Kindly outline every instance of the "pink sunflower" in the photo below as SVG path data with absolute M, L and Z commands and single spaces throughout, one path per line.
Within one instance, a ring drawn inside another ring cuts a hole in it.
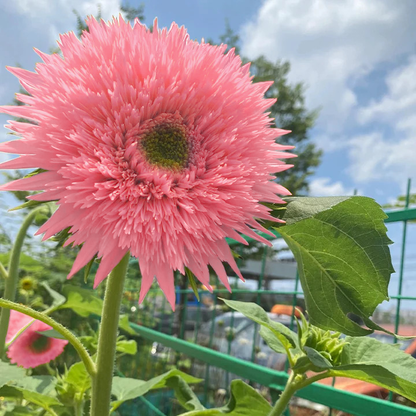
M 36 319 L 23 333 L 19 335 L 13 343 L 9 347 L 7 351 L 7 355 L 13 364 L 16 364 L 25 368 L 33 368 L 43 364 L 49 363 L 63 352 L 64 348 L 69 341 L 47 337 L 38 333 L 52 329 L 51 327 Z M 6 343 L 10 342 L 16 336 L 18 332 L 33 320 L 31 317 L 16 311 L 12 310 L 10 316 L 9 326 L 6 339 Z
M 183 273 L 186 266 L 209 288 L 209 264 L 228 289 L 229 283 L 222 262 L 227 262 L 241 276 L 225 239 L 229 237 L 246 244 L 243 234 L 268 244 L 255 230 L 269 233 L 256 220 L 272 220 L 269 209 L 258 201 L 284 203 L 278 195 L 290 195 L 288 191 L 274 181 L 273 174 L 291 167 L 280 160 L 294 155 L 284 152 L 292 147 L 277 144 L 274 139 L 288 132 L 271 127 L 272 120 L 265 111 L 276 100 L 263 98 L 272 82 L 253 83 L 248 68 L 232 50 L 226 52 L 226 45 L 216 46 L 191 40 L 185 28 L 172 24 L 170 29 L 159 30 L 156 21 L 152 32 L 136 20 L 133 27 L 120 17 L 106 24 L 91 17 L 87 20 L 89 33 L 85 31 L 80 40 L 71 32 L 60 37 L 59 45 L 63 55 L 47 55 L 37 51 L 44 63 L 37 64 L 35 73 L 18 68 L 9 68 L 31 96 L 16 94 L 25 106 L 3 106 L 0 111 L 14 116 L 34 120 L 32 124 L 13 121 L 7 127 L 23 138 L 1 144 L 0 151 L 22 155 L 1 165 L 7 169 L 40 168 L 47 171 L 1 186 L 3 190 L 40 190 L 44 192 L 29 198 L 38 201 L 55 201 L 60 207 L 39 230 L 46 239 L 69 227 L 71 235 L 65 244 L 83 245 L 68 277 L 73 275 L 97 255 L 101 260 L 94 282 L 96 286 L 103 280 L 129 250 L 139 261 L 142 278 L 140 301 L 144 298 L 155 277 L 173 307 L 175 300 L 173 270 Z

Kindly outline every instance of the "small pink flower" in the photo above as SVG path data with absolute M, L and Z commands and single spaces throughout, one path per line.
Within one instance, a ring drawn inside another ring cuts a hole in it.
M 263 98 L 271 82 L 253 83 L 249 69 L 233 51 L 226 52 L 226 45 L 215 46 L 191 40 L 185 29 L 173 23 L 170 29 L 159 29 L 156 20 L 152 32 L 136 20 L 133 27 L 120 17 L 107 24 L 90 17 L 87 21 L 89 32 L 85 31 L 80 41 L 72 32 L 61 36 L 59 44 L 63 55 L 38 53 L 44 62 L 37 65 L 35 73 L 18 68 L 9 68 L 31 96 L 17 94 L 17 98 L 27 105 L 1 107 L 0 112 L 33 120 L 33 124 L 11 121 L 8 127 L 23 138 L 0 145 L 0 151 L 21 154 L 19 158 L 3 163 L 2 169 L 42 168 L 45 172 L 1 186 L 2 190 L 40 190 L 44 192 L 29 198 L 38 201 L 57 201 L 58 209 L 39 230 L 46 239 L 69 227 L 71 235 L 66 244 L 83 245 L 68 278 L 86 265 L 95 254 L 102 259 L 95 278 L 95 287 L 103 280 L 129 250 L 139 260 L 142 277 L 140 301 L 145 297 L 155 277 L 174 309 L 175 302 L 173 271 L 188 267 L 209 290 L 209 264 L 230 291 L 223 262 L 227 262 L 241 276 L 225 239 L 229 237 L 246 244 L 241 233 L 268 244 L 255 230 L 273 235 L 259 224 L 257 220 L 273 220 L 268 208 L 259 202 L 284 203 L 278 195 L 290 195 L 285 188 L 275 182 L 273 174 L 291 167 L 280 160 L 294 156 L 284 151 L 293 148 L 276 143 L 274 139 L 288 132 L 271 126 L 272 119 L 265 112 L 276 100 Z
M 7 355 L 12 363 L 27 368 L 33 368 L 49 362 L 54 359 L 62 353 L 68 341 L 44 336 L 38 333 L 52 329 L 50 326 L 42 322 L 35 320 L 24 332 L 20 334 L 8 348 Z M 10 316 L 9 326 L 6 339 L 6 343 L 10 342 L 23 327 L 33 320 L 31 317 L 16 311 L 12 310 Z

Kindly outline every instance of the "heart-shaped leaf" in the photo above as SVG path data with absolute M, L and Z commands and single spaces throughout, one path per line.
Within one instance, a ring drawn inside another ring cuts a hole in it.
M 380 303 L 388 299 L 387 289 L 393 269 L 389 249 L 391 242 L 387 236 L 384 221 L 386 214 L 374 200 L 364 197 L 339 197 L 335 198 L 287 198 L 288 205 L 284 215 L 287 224 L 277 230 L 285 240 L 297 260 L 299 273 L 303 289 L 310 322 L 320 328 L 343 332 L 348 335 L 365 335 L 372 332 L 376 327 L 369 318 Z M 347 317 L 350 312 L 361 317 L 371 329 L 364 329 Z

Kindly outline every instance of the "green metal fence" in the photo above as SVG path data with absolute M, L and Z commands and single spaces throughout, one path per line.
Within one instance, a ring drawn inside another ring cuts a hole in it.
M 287 366 L 283 357 L 275 354 L 275 360 L 266 354 L 255 324 L 250 327 L 237 313 L 225 311 L 219 297 L 227 297 L 238 300 L 251 300 L 264 306 L 282 302 L 292 306 L 303 304 L 298 274 L 294 280 L 292 290 L 268 290 L 264 288 L 266 264 L 269 260 L 268 251 L 264 249 L 261 261 L 261 270 L 255 291 L 235 285 L 232 294 L 218 286 L 218 277 L 213 277 L 215 290 L 211 299 L 207 291 L 199 290 L 200 297 L 209 300 L 209 307 L 201 302 L 195 305 L 193 301 L 193 292 L 180 282 L 177 291 L 179 304 L 176 312 L 172 313 L 161 291 L 155 288 L 151 290 L 144 305 L 136 311 L 137 303 L 131 302 L 131 320 L 139 323 L 132 325 L 139 335 L 139 352 L 132 368 L 130 359 L 120 363 L 123 373 L 128 376 L 147 379 L 168 370 L 173 365 L 205 380 L 194 389 L 206 407 L 222 405 L 227 398 L 227 387 L 233 378 L 241 378 L 262 391 L 266 397 L 275 397 L 285 384 L 287 377 Z M 298 393 L 297 398 L 326 406 L 323 414 L 329 415 L 386 416 L 399 416 L 416 415 L 416 410 L 410 402 L 402 404 L 397 403 L 398 399 L 390 393 L 387 400 L 352 393 L 321 384 L 314 384 Z M 393 250 L 397 255 L 397 294 L 390 297 L 395 304 L 394 328 L 396 333 L 400 333 L 400 318 L 404 301 L 416 301 L 416 297 L 404 293 L 406 255 L 409 237 L 416 237 L 416 233 L 410 234 L 409 223 L 416 220 L 416 208 L 409 208 L 410 184 L 409 180 L 405 209 L 388 211 L 386 223 L 401 227 L 401 239 L 400 250 Z M 138 414 L 159 415 L 176 414 L 180 411 L 175 405 L 175 401 L 170 392 L 158 392 L 121 409 L 121 414 Z M 300 413 L 300 407 L 294 407 L 288 415 L 318 415 L 318 412 Z M 287 317 L 287 325 L 294 329 L 296 323 L 293 315 Z M 229 243 L 238 253 L 240 244 L 230 239 Z M 244 351 L 244 359 L 238 357 L 237 347 Z M 245 331 L 246 338 L 239 336 Z M 130 290 L 137 291 L 137 287 Z

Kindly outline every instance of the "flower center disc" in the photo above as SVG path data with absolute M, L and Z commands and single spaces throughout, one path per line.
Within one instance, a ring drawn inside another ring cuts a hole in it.
M 35 352 L 41 352 L 45 351 L 48 347 L 49 346 L 50 338 L 45 336 L 40 335 L 39 337 L 34 340 L 33 341 L 30 346 L 30 349 Z
M 180 170 L 186 167 L 188 162 L 189 150 L 187 136 L 187 132 L 185 126 L 180 123 L 174 122 L 164 122 L 154 126 L 142 136 L 141 145 L 147 160 L 150 164 L 155 165 L 161 168 L 176 170 Z

